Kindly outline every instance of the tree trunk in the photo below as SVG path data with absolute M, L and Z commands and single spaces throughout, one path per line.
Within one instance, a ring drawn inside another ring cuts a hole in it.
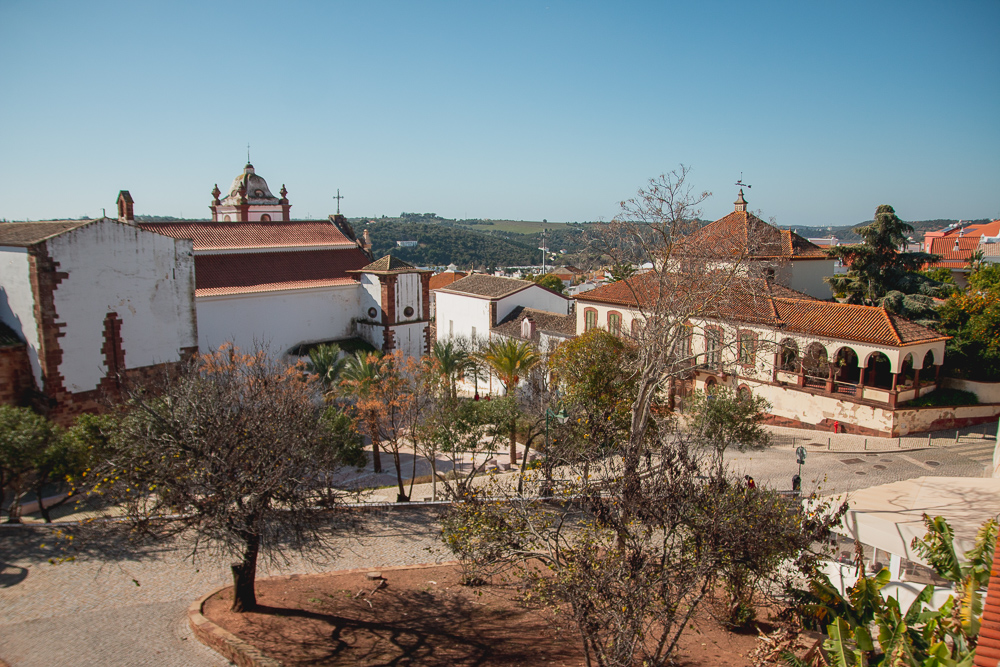
M 398 443 L 392 450 L 395 469 L 396 469 L 397 483 L 398 487 L 397 502 L 408 502 L 409 499 L 405 492 L 404 483 L 401 474 L 401 463 L 399 455 Z
M 509 449 L 510 466 L 513 468 L 517 463 L 516 438 L 516 421 L 512 421 L 510 426 Z
M 520 495 L 523 493 L 523 484 L 530 447 L 531 438 L 529 437 L 526 442 L 525 449 L 523 453 L 520 468 L 517 487 L 517 494 Z
M 378 439 L 377 435 L 379 432 L 376 424 L 370 422 L 369 429 L 372 441 L 373 467 L 374 473 L 381 473 L 382 469 Z
M 245 548 L 242 562 L 231 564 L 234 586 L 234 598 L 231 610 L 238 613 L 252 611 L 256 608 L 257 604 L 255 593 L 255 583 L 257 560 L 259 552 L 260 542 L 260 534 L 247 534 L 245 538 Z
M 45 523 L 52 523 L 49 508 L 45 506 L 42 494 L 42 487 L 38 486 L 35 490 L 40 513 Z

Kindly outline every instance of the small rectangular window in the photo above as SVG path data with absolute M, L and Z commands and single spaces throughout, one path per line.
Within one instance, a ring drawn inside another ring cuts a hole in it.
M 747 365 L 754 365 L 755 361 L 755 335 L 751 332 L 744 331 L 739 333 L 738 346 L 738 359 L 740 364 Z
M 618 313 L 609 313 L 608 318 L 608 328 L 609 332 L 616 336 L 620 335 L 621 329 L 621 315 Z
M 720 330 L 716 329 L 707 329 L 705 335 L 706 359 L 705 363 L 711 367 L 718 367 L 721 361 L 722 334 Z
M 454 325 L 453 320 L 449 320 L 449 327 L 448 332 L 449 338 L 453 338 L 453 333 Z
M 474 326 L 472 327 L 471 328 L 471 340 L 474 341 L 476 340 L 476 327 Z

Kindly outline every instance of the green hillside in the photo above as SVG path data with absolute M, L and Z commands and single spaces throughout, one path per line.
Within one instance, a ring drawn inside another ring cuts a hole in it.
M 517 235 L 472 231 L 458 227 L 426 222 L 402 222 L 381 219 L 372 222 L 357 221 L 353 223 L 358 236 L 368 229 L 372 243 L 372 252 L 375 259 L 390 254 L 414 265 L 437 266 L 454 263 L 463 268 L 474 264 L 478 268 L 541 263 L 541 255 L 529 241 Z M 396 241 L 418 241 L 417 247 L 398 247 Z

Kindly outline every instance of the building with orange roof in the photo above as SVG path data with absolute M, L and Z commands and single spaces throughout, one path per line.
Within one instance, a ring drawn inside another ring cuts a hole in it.
M 828 256 L 825 250 L 793 231 L 778 228 L 762 220 L 748 210 L 748 203 L 741 188 L 735 202 L 733 212 L 705 226 L 684 241 L 697 247 L 699 253 L 716 257 L 721 261 L 738 261 L 744 263 L 753 274 L 772 277 L 779 283 L 816 298 L 827 299 L 832 297 L 832 291 L 822 278 L 834 275 L 836 260 Z
M 960 224 L 938 231 L 925 233 L 925 247 L 927 252 L 942 256 L 940 260 L 929 265 L 925 268 L 945 268 L 949 269 L 957 284 L 963 288 L 967 286 L 967 277 L 971 270 L 971 263 L 974 253 L 981 251 L 992 256 L 996 255 L 994 248 L 984 248 L 994 239 L 1000 235 L 1000 220 L 978 224 Z
M 890 436 L 955 425 L 923 423 L 920 411 L 906 410 L 906 403 L 939 387 L 947 337 L 880 308 L 819 300 L 784 286 L 772 279 L 740 278 L 689 317 L 675 353 L 689 367 L 683 379 L 674 383 L 672 391 L 680 397 L 693 390 L 711 391 L 713 386 L 726 386 L 737 392 L 763 396 L 771 405 L 770 419 L 775 424 L 833 430 L 835 425 L 843 432 Z M 646 317 L 671 289 L 670 275 L 651 272 L 609 284 L 577 296 L 577 334 L 599 327 L 639 341 Z M 972 424 L 994 419 L 1000 406 L 984 407 L 982 418 Z

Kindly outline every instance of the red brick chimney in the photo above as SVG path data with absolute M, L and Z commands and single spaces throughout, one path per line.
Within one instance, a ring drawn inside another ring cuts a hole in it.
M 117 203 L 118 211 L 118 221 L 134 225 L 134 203 L 129 191 L 123 190 L 119 192 Z

